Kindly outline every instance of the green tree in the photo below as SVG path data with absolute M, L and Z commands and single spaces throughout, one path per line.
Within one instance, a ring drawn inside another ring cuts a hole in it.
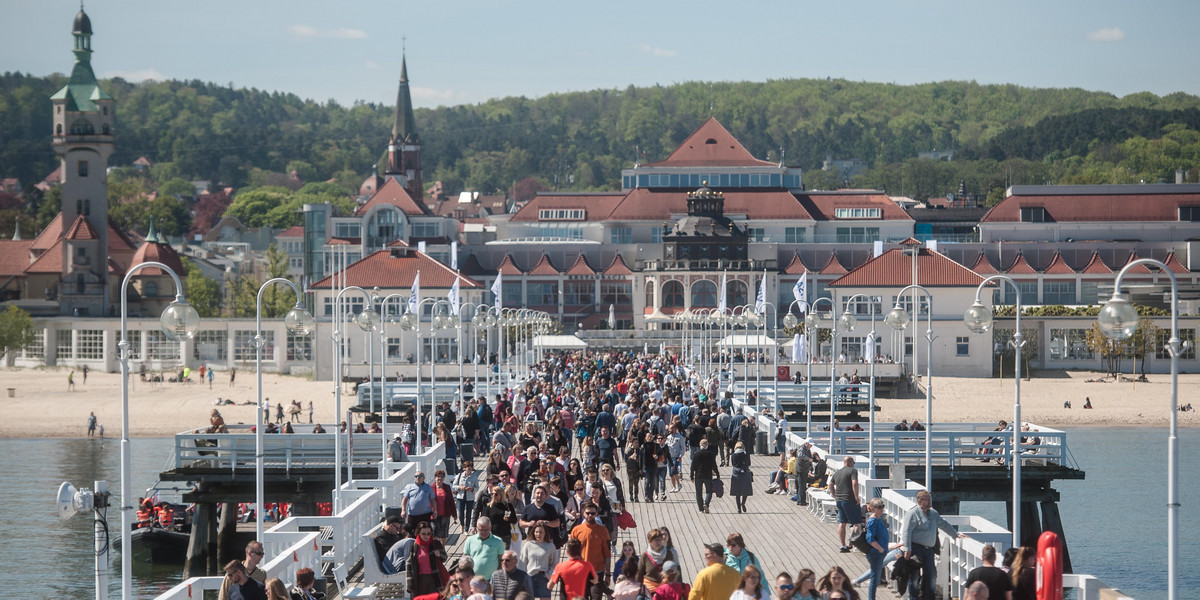
M 158 186 L 159 194 L 174 197 L 191 197 L 196 195 L 196 188 L 189 182 L 181 177 L 174 177 Z
M 186 299 L 197 311 L 202 318 L 219 317 L 221 312 L 222 298 L 220 286 L 217 282 L 203 274 L 193 261 L 185 258 L 184 263 L 186 274 L 184 284 Z
M 25 311 L 15 306 L 10 305 L 4 312 L 0 312 L 0 352 L 6 356 L 6 364 L 11 364 L 17 352 L 31 344 L 35 338 L 35 331 L 32 317 Z
M 1161 330 L 1149 317 L 1140 316 L 1138 326 L 1133 335 L 1128 341 L 1128 350 L 1139 364 L 1139 371 L 1143 376 L 1146 372 L 1145 365 L 1147 357 L 1155 352 Z
M 277 282 L 263 291 L 263 316 L 271 318 L 281 318 L 296 305 L 296 296 L 291 287 Z M 277 244 L 273 242 L 269 247 L 265 256 L 268 279 L 281 278 L 286 277 L 288 266 L 288 255 L 278 248 Z
M 1086 336 L 1086 341 L 1089 348 L 1101 357 L 1102 362 L 1105 366 L 1106 375 L 1116 378 L 1121 371 L 1121 359 L 1128 353 L 1128 346 L 1127 341 L 1119 341 L 1108 338 L 1100 328 L 1098 323 L 1093 323 Z
M 260 286 L 254 278 L 246 274 L 242 274 L 233 279 L 230 283 L 229 295 L 231 300 L 231 316 L 238 318 L 257 317 L 257 293 Z

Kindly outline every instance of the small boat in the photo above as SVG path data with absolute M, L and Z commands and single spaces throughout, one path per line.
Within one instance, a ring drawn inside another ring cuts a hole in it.
M 189 533 L 155 527 L 142 527 L 132 531 L 131 538 L 131 554 L 134 561 L 142 563 L 157 565 L 183 565 L 185 561 L 190 537 Z M 120 538 L 115 538 L 113 544 L 114 550 L 119 553 L 121 542 Z

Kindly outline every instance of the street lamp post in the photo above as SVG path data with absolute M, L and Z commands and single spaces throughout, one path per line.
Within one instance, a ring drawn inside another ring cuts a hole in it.
M 1121 281 L 1131 269 L 1143 265 L 1156 267 L 1169 276 L 1171 284 L 1171 335 L 1166 345 L 1170 356 L 1171 380 L 1170 412 L 1168 444 L 1168 487 L 1167 491 L 1168 551 L 1168 600 L 1176 600 L 1178 581 L 1178 516 L 1180 505 L 1178 494 L 1178 479 L 1179 469 L 1177 416 L 1178 412 L 1178 389 L 1179 355 L 1188 346 L 1180 340 L 1178 330 L 1178 285 L 1175 274 L 1162 262 L 1152 259 L 1138 259 L 1126 265 L 1116 276 L 1113 297 L 1104 304 L 1097 319 L 1098 325 L 1106 336 L 1112 339 L 1121 340 L 1130 338 L 1137 329 L 1139 318 L 1135 308 L 1121 292 Z
M 876 313 L 874 299 L 863 294 L 857 294 L 847 299 L 846 309 L 842 317 L 844 324 L 848 325 L 847 331 L 854 329 L 857 324 L 857 320 L 850 311 L 850 305 L 860 299 L 866 299 L 870 307 L 871 317 L 871 330 L 867 338 L 867 346 L 869 350 L 863 358 L 869 359 L 869 376 L 870 380 L 869 391 L 869 443 L 868 448 L 869 464 L 869 474 L 871 478 L 875 478 L 875 452 L 874 448 L 875 418 L 875 339 L 876 335 L 875 326 L 875 319 Z
M 120 448 L 121 468 L 121 503 L 122 599 L 129 600 L 132 596 L 132 513 L 135 509 L 131 502 L 133 497 L 131 475 L 131 464 L 129 432 L 129 378 L 128 301 L 127 288 L 134 274 L 144 268 L 155 267 L 170 275 L 176 286 L 176 299 L 165 308 L 159 320 L 165 333 L 171 340 L 186 341 L 194 337 L 200 318 L 196 309 L 186 302 L 179 277 L 170 267 L 158 262 L 144 262 L 130 268 L 123 279 L 120 291 L 121 303 L 121 340 L 118 345 L 119 361 L 121 365 L 122 423 L 122 436 Z
M 1022 468 L 1021 451 L 1021 398 L 1020 394 L 1021 374 L 1021 354 L 1024 342 L 1020 324 L 1022 308 L 1021 293 L 1018 285 L 1009 277 L 1002 275 L 992 275 L 983 280 L 977 288 L 974 303 L 964 314 L 964 322 L 968 329 L 975 333 L 986 333 L 992 329 L 994 319 L 992 311 L 981 302 L 981 294 L 985 286 L 994 281 L 1004 282 L 1012 286 L 1015 292 L 1015 332 L 1012 344 L 1016 352 L 1015 375 L 1015 389 L 1011 466 L 1013 475 L 1012 508 L 1012 547 L 1020 547 L 1022 543 L 1021 528 Z
M 804 320 L 806 331 L 811 332 L 808 337 L 819 337 L 820 318 L 815 308 L 823 301 L 829 303 L 831 312 L 835 309 L 832 298 L 828 297 L 821 297 L 811 304 Z M 832 451 L 833 439 L 832 423 L 834 408 L 834 387 L 835 359 L 831 359 L 830 369 L 831 373 L 830 402 L 831 417 L 829 443 L 829 451 Z M 807 410 L 806 435 L 811 438 L 811 393 L 805 397 L 808 404 Z M 811 353 L 810 351 L 809 364 L 809 380 L 808 385 L 811 390 Z M 831 344 L 836 344 L 836 335 L 831 335 Z M 836 319 L 833 319 L 833 331 L 836 332 Z M 815 348 L 820 349 L 819 341 Z
M 806 424 L 805 437 L 811 437 L 811 394 L 812 360 L 811 345 L 812 329 L 810 329 L 807 314 L 804 323 L 804 337 L 807 371 L 805 385 L 806 415 Z M 806 302 L 794 300 L 789 306 L 783 320 L 784 329 L 795 329 L 801 322 L 792 312 L 792 308 L 798 305 L 806 313 L 810 310 Z
M 291 287 L 296 295 L 296 305 L 284 316 L 284 322 L 288 331 L 294 334 L 305 336 L 310 335 L 315 328 L 315 318 L 302 306 L 303 296 L 298 286 L 293 282 L 285 278 L 274 278 L 265 282 L 258 291 L 256 301 L 256 334 L 254 342 L 256 348 L 257 400 L 255 439 L 256 447 L 256 539 L 261 541 L 263 537 L 264 487 L 264 446 L 262 414 L 263 396 L 262 373 L 262 357 L 265 340 L 262 334 L 262 306 L 263 292 L 269 287 L 278 283 L 284 283 Z
M 378 301 L 380 317 L 380 327 L 379 334 L 381 374 L 381 457 L 379 475 L 380 479 L 387 477 L 387 463 L 389 459 L 387 449 L 389 441 L 387 434 L 387 421 L 390 399 L 386 390 L 386 369 L 388 353 L 387 334 L 388 313 L 387 306 L 392 299 L 408 298 L 408 293 L 391 293 Z M 401 337 L 400 353 L 403 353 L 403 338 Z M 397 319 L 393 318 L 391 322 L 395 323 Z
M 342 454 L 340 421 L 341 417 L 341 389 L 342 349 L 345 336 L 342 330 L 344 315 L 340 309 L 335 310 L 333 335 L 335 394 L 335 412 L 334 427 L 335 449 L 335 484 L 334 493 L 335 505 L 340 503 L 340 490 L 342 482 Z M 333 302 L 335 307 L 342 307 L 341 298 L 347 291 L 354 290 L 361 294 L 364 298 L 366 308 L 355 317 L 356 323 L 366 331 L 371 331 L 378 322 L 378 315 L 372 307 L 371 296 L 366 290 L 358 286 L 347 286 L 340 289 Z
M 933 297 L 927 289 L 919 285 L 908 285 L 897 294 L 897 303 L 894 307 L 884 318 L 884 322 L 897 331 L 904 331 L 913 318 L 900 306 L 900 301 L 905 292 L 912 290 L 922 292 L 928 298 L 927 309 L 928 328 L 926 333 L 927 343 L 926 408 L 925 439 L 925 488 L 932 493 L 931 437 L 933 432 L 932 413 L 932 354 L 934 337 L 932 327 Z M 920 308 L 914 293 L 914 307 L 919 321 Z

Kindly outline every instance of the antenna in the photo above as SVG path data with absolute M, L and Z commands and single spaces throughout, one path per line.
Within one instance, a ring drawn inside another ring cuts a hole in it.
M 90 510 L 94 512 L 94 550 L 95 596 L 96 600 L 106 600 L 108 596 L 108 564 L 109 532 L 106 516 L 108 506 L 109 494 L 106 481 L 94 481 L 95 491 L 87 489 L 76 489 L 70 482 L 63 482 L 60 486 L 56 499 L 56 506 L 61 519 L 66 520 L 79 513 Z

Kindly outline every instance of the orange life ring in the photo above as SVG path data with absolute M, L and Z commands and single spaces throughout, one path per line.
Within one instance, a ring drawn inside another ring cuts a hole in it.
M 1036 595 L 1038 600 L 1063 600 L 1063 577 L 1062 544 L 1059 536 L 1050 530 L 1042 533 L 1038 540 L 1036 576 Z

